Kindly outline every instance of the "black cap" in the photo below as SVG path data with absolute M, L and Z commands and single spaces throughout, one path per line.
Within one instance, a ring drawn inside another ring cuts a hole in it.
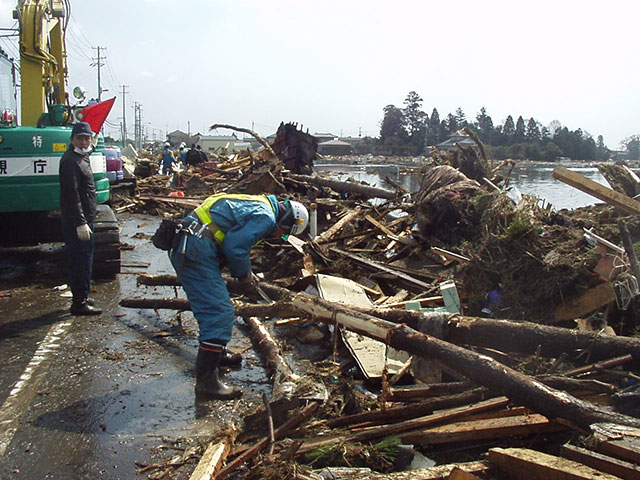
M 75 124 L 74 124 L 71 136 L 94 136 L 94 135 L 88 122 L 80 122 Z

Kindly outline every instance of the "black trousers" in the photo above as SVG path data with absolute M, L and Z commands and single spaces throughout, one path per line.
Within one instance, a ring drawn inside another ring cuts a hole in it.
M 93 233 L 88 241 L 80 241 L 77 234 L 76 226 L 67 220 L 63 216 L 62 220 L 63 232 L 68 261 L 68 265 L 69 283 L 73 297 L 73 303 L 77 304 L 81 303 L 87 299 L 89 295 L 92 270 L 94 243 Z M 93 223 L 88 225 L 93 231 Z

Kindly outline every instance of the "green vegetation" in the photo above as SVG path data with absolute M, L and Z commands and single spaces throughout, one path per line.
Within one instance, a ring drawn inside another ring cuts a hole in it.
M 480 140 L 487 146 L 487 150 L 497 159 L 509 158 L 534 160 L 555 161 L 564 157 L 576 160 L 601 161 L 610 159 L 613 153 L 605 144 L 602 135 L 598 135 L 596 139 L 582 129 L 570 130 L 555 119 L 546 127 L 533 118 L 526 119 L 521 115 L 515 119 L 510 115 L 500 124 L 496 125 L 484 107 L 476 114 L 475 121 L 468 121 L 461 108 L 456 109 L 454 114 L 449 113 L 443 120 L 435 107 L 429 115 L 422 110 L 423 99 L 414 91 L 410 91 L 404 102 L 404 108 L 388 105 L 384 107 L 379 139 L 367 139 L 370 147 L 376 145 L 376 152 L 395 154 L 422 154 L 428 151 L 428 147 L 436 145 L 453 135 L 465 126 L 469 126 L 475 130 Z M 633 160 L 640 159 L 640 136 L 636 135 L 625 139 L 621 146 L 626 152 L 625 157 Z

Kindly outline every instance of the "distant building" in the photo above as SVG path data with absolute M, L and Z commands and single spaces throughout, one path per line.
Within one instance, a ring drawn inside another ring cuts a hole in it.
M 330 133 L 315 133 L 311 135 L 316 138 L 318 142 L 318 144 L 329 141 L 338 139 L 338 136 Z
M 340 140 L 334 139 L 335 140 L 330 140 L 318 144 L 318 153 L 325 155 L 348 155 L 353 153 L 353 145 L 347 142 Z
M 440 151 L 449 151 L 457 148 L 457 144 L 463 147 L 476 147 L 477 145 L 475 141 L 474 141 L 467 135 L 458 134 L 456 133 L 444 141 L 436 145 L 436 148 Z
M 190 138 L 188 134 L 179 130 L 174 131 L 167 134 L 167 140 L 171 145 L 175 147 L 179 146 L 183 142 L 188 145 Z
M 208 136 L 204 135 L 200 135 L 196 143 L 202 147 L 202 150 L 209 154 L 214 153 L 230 153 L 235 151 L 235 145 L 238 140 L 235 134 L 226 136 L 222 135 L 212 135 Z
M 361 144 L 363 142 L 363 138 L 361 137 L 340 137 L 339 140 L 348 143 L 354 147 Z

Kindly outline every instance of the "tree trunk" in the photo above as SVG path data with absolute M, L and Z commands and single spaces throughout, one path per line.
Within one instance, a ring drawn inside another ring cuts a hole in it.
M 351 182 L 347 182 L 303 175 L 290 174 L 289 177 L 295 180 L 312 184 L 318 186 L 327 187 L 339 193 L 354 193 L 363 196 L 373 198 L 395 199 L 398 195 L 396 192 L 384 189 Z
M 551 419 L 561 418 L 586 431 L 592 423 L 607 422 L 636 427 L 640 427 L 640 420 L 624 415 L 616 414 L 562 392 L 553 389 L 490 358 L 416 331 L 404 325 L 397 325 L 368 315 L 350 311 L 341 305 L 300 293 L 293 298 L 294 305 L 310 314 L 333 318 L 340 324 L 346 328 L 386 343 L 395 348 L 407 351 L 415 355 L 436 360 L 479 384 L 487 387 L 496 393 L 506 395 L 514 402 L 528 407 Z
M 577 352 L 584 363 L 631 354 L 636 362 L 640 362 L 640 339 L 632 337 L 602 335 L 596 332 L 583 332 L 578 330 L 537 324 L 530 322 L 481 318 L 439 313 L 428 313 L 398 309 L 370 308 L 349 306 L 354 310 L 396 323 L 404 323 L 412 328 L 455 344 L 470 345 L 496 349 L 505 352 L 528 354 L 538 354 L 545 357 L 557 358 L 564 353 Z M 175 275 L 139 275 L 137 284 L 154 285 L 178 285 Z M 259 286 L 274 299 L 291 299 L 296 292 L 261 281 Z M 277 307 L 272 307 L 274 316 L 295 316 L 300 313 L 292 304 L 286 303 Z M 132 304 L 143 299 L 125 299 L 131 308 L 173 308 L 179 310 L 189 310 L 179 303 L 169 303 L 165 306 L 142 305 Z M 238 291 L 235 280 L 226 279 L 229 291 Z M 260 314 L 257 310 L 250 315 L 261 317 L 268 314 L 264 311 Z M 157 299 L 144 299 L 149 301 Z

